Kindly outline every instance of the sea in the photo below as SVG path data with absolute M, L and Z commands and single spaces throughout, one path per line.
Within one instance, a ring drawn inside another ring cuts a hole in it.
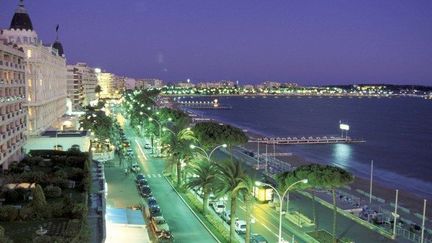
M 372 159 L 374 166 L 374 180 L 395 189 L 403 189 L 413 192 L 424 199 L 432 199 L 432 101 L 419 98 L 400 97 L 396 98 L 318 97 L 269 96 L 265 97 L 259 96 L 233 96 L 229 97 L 182 97 L 181 100 L 204 101 L 210 101 L 216 98 L 221 105 L 231 106 L 233 109 L 220 109 L 192 110 L 197 114 L 239 127 L 243 129 L 269 137 L 278 137 L 341 136 L 340 122 L 348 124 L 350 128 L 347 135 L 353 138 L 366 140 L 365 143 L 321 145 L 279 145 L 276 149 L 295 154 L 313 162 L 337 165 L 360 177 L 369 178 Z

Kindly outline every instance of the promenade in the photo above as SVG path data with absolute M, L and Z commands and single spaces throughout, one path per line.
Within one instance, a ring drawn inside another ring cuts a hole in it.
M 217 242 L 196 217 L 191 210 L 181 199 L 168 182 L 163 175 L 164 167 L 164 163 L 163 159 L 157 158 L 153 158 L 151 155 L 150 150 L 146 151 L 144 149 L 144 142 L 142 138 L 136 136 L 134 132 L 127 126 L 124 129 L 126 137 L 131 141 L 131 145 L 135 152 L 141 168 L 141 172 L 145 175 L 152 190 L 153 194 L 157 201 L 161 209 L 163 215 L 169 226 L 174 238 L 175 242 L 182 242 L 187 243 L 191 242 L 210 243 Z M 136 188 L 134 184 L 133 188 L 136 193 Z
M 367 181 L 360 178 L 356 178 L 356 183 L 345 188 L 340 188 L 337 192 L 337 206 L 343 210 L 348 209 L 359 208 L 367 205 L 369 209 L 367 211 L 371 213 L 375 212 L 387 212 L 387 216 L 392 212 L 394 199 L 394 194 L 387 188 L 377 184 L 374 189 L 374 196 L 373 204 L 369 204 L 369 200 L 365 193 L 362 194 L 358 192 L 365 192 L 367 188 Z M 397 242 L 415 242 L 419 240 L 419 232 L 415 233 L 409 230 L 410 224 L 415 224 L 420 225 L 421 214 L 418 206 L 422 204 L 420 199 L 418 204 L 415 208 L 419 211 L 415 215 L 414 210 L 406 208 L 407 202 L 413 202 L 414 200 L 406 191 L 402 198 L 403 206 L 399 206 L 398 213 L 401 215 L 402 223 L 398 223 L 397 232 Z M 280 158 L 280 160 L 275 160 L 269 155 L 268 162 L 269 167 L 266 173 L 264 166 L 258 173 L 270 175 L 282 171 L 291 170 L 300 165 L 306 162 L 294 156 Z M 255 158 L 250 156 L 250 152 L 246 153 L 244 151 L 255 151 L 256 144 L 249 144 L 242 148 L 238 148 L 234 150 L 235 157 L 244 161 L 248 166 L 256 168 L 257 162 Z M 328 204 L 332 204 L 332 199 L 329 192 L 323 191 L 317 194 L 321 199 Z M 429 229 L 425 233 L 426 242 L 431 242 L 431 233 Z M 389 224 L 385 229 L 388 233 L 390 236 L 393 230 Z M 364 221 L 359 218 L 355 220 L 365 225 L 368 221 Z M 426 227 L 430 229 L 431 221 L 426 221 Z M 299 205 L 303 206 L 307 204 L 307 199 L 304 204 L 301 199 Z M 347 224 L 342 223 L 337 227 L 345 227 Z M 266 159 L 261 159 L 261 165 L 264 165 Z M 385 220 L 392 220 L 392 216 L 388 218 Z M 377 200 L 384 200 L 385 204 Z M 351 235 L 348 230 L 347 235 Z M 355 219 L 357 216 L 352 215 Z M 290 161 L 288 163 L 282 161 Z M 307 208 L 303 209 L 307 212 Z M 301 198 L 303 196 L 297 195 Z M 312 215 L 310 211 L 309 215 Z

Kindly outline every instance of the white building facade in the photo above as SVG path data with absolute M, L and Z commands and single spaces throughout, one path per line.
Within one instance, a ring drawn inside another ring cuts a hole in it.
M 67 78 L 67 97 L 71 100 L 72 104 L 72 111 L 79 111 L 83 110 L 83 107 L 89 105 L 92 101 L 96 100 L 96 93 L 95 91 L 98 81 L 94 68 L 89 67 L 86 63 L 79 63 L 67 66 L 68 73 Z
M 0 165 L 2 169 L 7 169 L 10 163 L 14 161 L 18 161 L 22 159 L 24 154 L 22 148 L 26 140 L 25 132 L 26 128 L 26 118 L 27 114 L 25 106 L 25 77 L 24 52 L 22 48 L 13 47 L 12 45 L 7 45 L 0 41 Z
M 66 61 L 63 54 L 63 48 L 57 40 L 52 46 L 47 46 L 42 44 L 33 28 L 30 18 L 21 1 L 13 17 L 10 28 L 1 31 L 0 38 L 6 40 L 7 42 L 16 44 L 24 49 L 25 58 L 24 60 L 26 68 L 26 97 L 28 110 L 27 123 L 28 129 L 27 131 L 29 135 L 38 135 L 56 122 L 56 120 L 64 115 L 66 110 L 67 84 L 67 76 Z

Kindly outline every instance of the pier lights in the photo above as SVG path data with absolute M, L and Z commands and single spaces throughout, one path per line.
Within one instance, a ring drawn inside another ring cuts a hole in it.
M 221 147 L 226 148 L 227 146 L 227 144 L 222 144 L 217 146 L 209 153 L 208 153 L 202 148 L 198 146 L 191 144 L 190 147 L 192 149 L 198 149 L 203 152 L 209 162 L 211 161 L 211 157 L 214 152 L 219 148 Z
M 348 133 L 348 130 L 349 132 L 350 126 L 348 124 L 344 123 L 340 123 L 339 127 L 341 131 L 341 137 L 343 138 L 344 136 L 343 135 L 345 130 L 345 138 L 349 138 L 347 137 Z
M 277 196 L 278 196 L 280 204 L 279 207 L 279 226 L 278 239 L 278 243 L 280 243 L 284 242 L 282 238 L 282 215 L 283 213 L 282 208 L 283 200 L 290 189 L 295 185 L 301 183 L 307 184 L 308 183 L 308 179 L 302 179 L 292 184 L 283 192 L 282 197 L 280 194 L 278 190 L 270 184 L 257 181 L 255 183 L 256 186 L 267 186 L 271 188 L 275 191 Z M 288 213 L 288 212 L 289 211 L 285 212 Z

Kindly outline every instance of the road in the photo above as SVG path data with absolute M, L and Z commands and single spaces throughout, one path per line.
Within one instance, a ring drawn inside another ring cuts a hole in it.
M 395 242 L 368 228 L 338 213 L 337 218 L 337 228 L 336 230 L 338 237 L 345 237 L 358 242 Z M 261 234 L 269 240 L 269 242 L 278 242 L 274 234 L 278 232 L 279 218 L 279 213 L 273 208 L 266 204 L 255 204 L 254 208 L 253 215 L 257 219 L 257 223 L 253 225 L 254 232 Z M 290 200 L 290 210 L 298 211 L 312 219 L 312 204 L 311 199 L 305 197 L 297 193 L 291 193 Z M 316 202 L 317 218 L 319 229 L 323 229 L 331 233 L 333 228 L 333 210 Z M 287 232 L 294 232 L 296 242 L 307 242 L 307 240 L 303 237 L 301 232 L 313 231 L 313 229 L 301 229 L 283 217 L 283 239 L 291 239 L 291 235 Z M 244 162 L 244 166 L 252 177 L 258 180 L 263 176 Z M 217 160 L 227 159 L 229 155 L 218 150 L 215 154 Z M 241 202 L 239 207 L 244 208 Z M 284 206 L 285 208 L 286 203 L 285 201 Z
M 187 243 L 194 242 L 201 242 L 205 243 L 210 242 L 217 242 L 194 215 L 188 207 L 181 199 L 177 193 L 172 188 L 163 175 L 164 165 L 164 161 L 160 159 L 151 158 L 150 153 L 144 150 L 142 141 L 130 128 L 126 127 L 124 131 L 127 138 L 130 140 L 133 147 L 136 152 L 138 160 L 140 161 L 143 169 L 142 173 L 148 178 L 148 182 L 166 220 L 174 236 L 175 242 L 183 242 Z

